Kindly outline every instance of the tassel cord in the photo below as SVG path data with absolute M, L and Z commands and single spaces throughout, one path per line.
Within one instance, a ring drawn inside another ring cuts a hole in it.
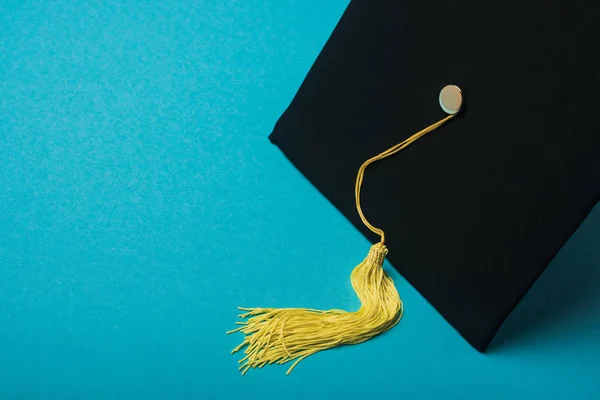
M 385 234 L 383 230 L 372 225 L 366 218 L 363 212 L 361 204 L 361 192 L 365 171 L 368 166 L 376 162 L 391 156 L 397 153 L 428 133 L 436 129 L 455 116 L 457 114 L 451 114 L 443 119 L 416 133 L 402 142 L 365 161 L 358 170 L 355 187 L 355 200 L 358 213 L 364 225 L 374 233 L 380 236 L 380 243 L 385 244 Z

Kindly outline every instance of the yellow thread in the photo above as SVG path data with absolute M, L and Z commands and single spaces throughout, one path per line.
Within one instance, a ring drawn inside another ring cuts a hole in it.
M 428 133 L 434 130 L 456 115 L 457 114 L 452 114 L 420 131 L 398 144 L 364 162 L 359 169 L 355 186 L 355 198 L 357 211 L 363 223 L 373 232 L 380 236 L 382 245 L 385 241 L 385 234 L 382 230 L 373 226 L 365 217 L 361 207 L 360 196 L 365 170 L 371 164 L 377 161 L 382 160 L 397 153 Z
M 373 232 L 380 236 L 380 242 L 372 246 L 366 258 L 351 273 L 351 283 L 361 303 L 361 307 L 356 311 L 351 312 L 335 309 L 325 311 L 305 308 L 238 308 L 247 312 L 238 316 L 247 320 L 237 324 L 241 326 L 226 333 L 242 332 L 245 340 L 231 352 L 235 353 L 245 347 L 245 356 L 239 362 L 242 376 L 251 368 L 261 368 L 267 364 L 282 364 L 294 361 L 286 373 L 288 374 L 305 358 L 320 351 L 342 345 L 357 344 L 365 341 L 392 328 L 399 322 L 403 314 L 403 304 L 391 278 L 383 269 L 383 263 L 388 251 L 385 245 L 385 235 L 383 231 L 369 223 L 362 210 L 360 196 L 365 170 L 371 164 L 395 154 L 428 133 L 436 129 L 454 116 L 453 114 L 433 124 L 391 148 L 364 162 L 358 170 L 355 189 L 356 208 L 363 223 Z

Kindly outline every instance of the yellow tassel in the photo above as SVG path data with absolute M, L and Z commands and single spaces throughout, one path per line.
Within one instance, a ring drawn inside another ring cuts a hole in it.
M 403 304 L 392 280 L 382 267 L 387 251 L 384 232 L 370 224 L 363 214 L 360 202 L 360 195 L 365 169 L 370 164 L 395 154 L 423 136 L 440 126 L 454 116 L 449 115 L 389 149 L 366 161 L 359 169 L 356 182 L 355 192 L 356 206 L 361 219 L 369 229 L 381 237 L 380 242 L 372 246 L 366 258 L 351 273 L 351 283 L 362 304 L 358 311 L 351 312 L 335 309 L 325 311 L 302 308 L 239 308 L 246 312 L 238 317 L 246 321 L 237 322 L 240 327 L 226 333 L 242 332 L 245 340 L 231 352 L 235 353 L 244 349 L 245 356 L 239 361 L 242 374 L 246 373 L 250 368 L 261 368 L 266 364 L 294 362 L 286 373 L 291 372 L 298 363 L 307 357 L 320 351 L 343 345 L 361 343 L 388 330 L 397 324 L 403 315 Z
M 239 316 L 249 320 L 240 323 L 244 325 L 227 333 L 240 331 L 245 334 L 244 342 L 233 350 L 233 354 L 246 346 L 245 356 L 241 361 L 240 369 L 244 375 L 248 369 L 275 363 L 281 364 L 295 360 L 287 372 L 288 375 L 301 360 L 319 351 L 342 345 L 361 343 L 391 328 L 399 322 L 403 309 L 401 300 L 392 280 L 382 267 L 388 249 L 383 244 L 379 243 L 372 246 L 366 259 L 355 268 L 351 275 L 351 283 L 361 302 L 359 311 L 351 312 L 336 309 L 324 311 L 302 308 L 264 308 L 240 309 L 248 312 Z

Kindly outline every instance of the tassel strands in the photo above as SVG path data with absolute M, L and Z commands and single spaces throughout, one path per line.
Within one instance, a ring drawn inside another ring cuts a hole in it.
M 382 265 L 388 250 L 383 244 L 379 243 L 372 246 L 368 255 L 351 273 L 351 283 L 361 302 L 361 306 L 358 311 L 350 312 L 335 309 L 324 311 L 302 308 L 239 308 L 247 312 L 239 317 L 248 321 L 239 322 L 242 326 L 227 333 L 240 331 L 245 335 L 243 343 L 233 350 L 233 354 L 245 347 L 245 357 L 240 360 L 240 369 L 244 375 L 249 369 L 274 363 L 281 364 L 296 360 L 287 371 L 288 375 L 300 361 L 317 352 L 342 345 L 361 343 L 395 326 L 402 317 L 403 309 L 401 300 L 392 280 L 383 269 Z

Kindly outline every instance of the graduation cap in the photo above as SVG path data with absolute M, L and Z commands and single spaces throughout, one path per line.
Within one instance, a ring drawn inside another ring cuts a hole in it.
M 336 345 L 359 343 L 396 325 L 404 309 L 391 280 L 381 268 L 384 256 L 476 350 L 485 351 L 500 326 L 600 198 L 600 76 L 597 71 L 600 64 L 600 2 L 584 0 L 560 7 L 541 1 L 474 2 L 422 0 L 353 0 L 269 138 L 293 163 L 362 233 L 375 243 L 366 258 L 352 273 L 352 283 L 363 304 L 357 312 L 298 309 L 249 309 L 239 329 L 246 335 L 238 350 L 245 348 L 242 371 L 274 362 L 299 361 L 311 354 Z M 369 166 L 361 192 L 366 165 L 374 156 L 387 159 Z M 437 100 L 451 116 L 444 117 Z M 399 155 L 386 154 L 401 147 Z M 436 131 L 413 143 L 436 127 Z

